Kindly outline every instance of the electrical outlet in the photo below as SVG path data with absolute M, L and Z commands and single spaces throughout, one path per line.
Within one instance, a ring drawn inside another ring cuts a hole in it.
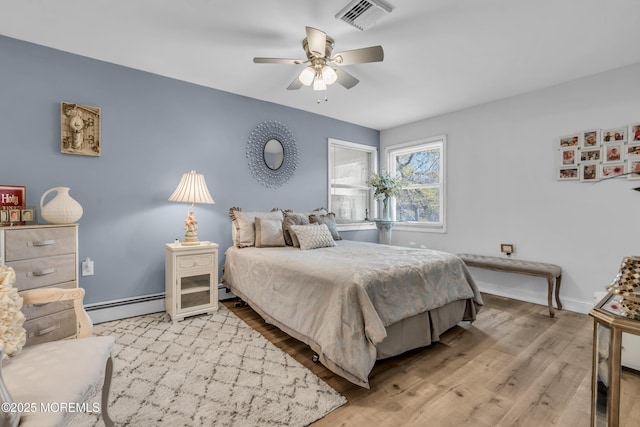
M 502 244 L 501 245 L 501 252 L 506 254 L 507 256 L 511 256 L 511 255 L 514 251 L 514 245 L 512 244 L 508 244 L 504 243 Z
M 89 276 L 94 275 L 94 263 L 88 256 L 82 263 L 82 276 Z

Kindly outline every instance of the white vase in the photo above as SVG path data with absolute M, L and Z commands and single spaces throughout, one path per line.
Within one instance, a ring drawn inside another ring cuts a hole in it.
M 82 217 L 83 209 L 81 205 L 69 195 L 70 188 L 64 187 L 56 187 L 47 191 L 42 195 L 40 203 L 41 213 L 42 218 L 54 224 L 69 224 L 77 222 Z M 50 193 L 55 191 L 58 194 L 43 207 L 45 197 Z

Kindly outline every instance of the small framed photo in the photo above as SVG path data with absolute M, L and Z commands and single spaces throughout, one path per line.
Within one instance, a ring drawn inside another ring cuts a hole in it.
M 615 164 L 604 164 L 600 165 L 600 176 L 602 179 L 606 178 L 610 178 L 623 175 L 625 172 L 626 166 L 623 162 Z
M 591 148 L 587 149 L 582 149 L 580 152 L 580 160 L 581 162 L 588 161 L 600 161 L 601 159 L 601 149 L 599 148 Z
M 635 159 L 633 160 L 628 160 L 628 179 L 633 180 L 640 180 L 640 159 L 636 160 Z
M 640 143 L 634 144 L 630 143 L 630 144 L 626 146 L 626 153 L 627 159 L 634 159 L 639 158 L 640 160 Z
M 599 163 L 584 163 L 580 165 L 580 181 L 587 182 L 595 182 L 599 180 Z
M 580 133 L 576 133 L 576 134 L 569 135 L 558 138 L 558 148 L 573 147 L 578 147 L 580 144 Z
M 9 210 L 5 209 L 1 210 L 0 211 L 0 223 L 9 223 Z
M 590 130 L 583 131 L 582 136 L 582 148 L 589 148 L 598 147 L 600 144 L 600 129 L 592 129 Z
M 24 223 L 30 224 L 35 223 L 36 219 L 36 211 L 34 207 L 27 207 L 27 208 L 21 210 L 21 221 Z
M 626 139 L 627 133 L 627 127 L 621 127 L 619 128 L 607 129 L 602 131 L 602 141 L 604 144 L 617 143 L 622 143 L 626 142 L 627 138 Z
M 560 167 L 559 170 L 557 178 L 559 181 L 572 180 L 578 180 L 579 178 L 579 168 L 576 166 L 573 166 L 569 167 Z
M 628 138 L 629 143 L 640 143 L 640 123 L 637 123 L 629 125 Z
M 564 166 L 577 165 L 577 148 L 566 148 L 560 150 L 560 165 Z
M 9 209 L 9 222 L 13 223 L 17 223 L 21 221 L 21 209 Z
M 605 155 L 604 162 L 609 163 L 614 162 L 618 162 L 622 161 L 623 145 L 622 143 L 617 143 L 615 144 L 609 144 L 604 147 Z

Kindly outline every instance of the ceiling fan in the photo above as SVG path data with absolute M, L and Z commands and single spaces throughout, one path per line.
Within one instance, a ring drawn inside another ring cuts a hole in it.
M 332 56 L 334 40 L 323 31 L 307 26 L 306 31 L 307 36 L 302 42 L 303 48 L 307 56 L 306 60 L 282 58 L 276 58 L 254 57 L 253 63 L 295 64 L 294 65 L 310 63 L 286 89 L 291 90 L 297 90 L 303 86 L 312 86 L 315 91 L 326 90 L 326 86 L 336 82 L 348 89 L 355 86 L 360 80 L 336 66 L 341 65 L 348 65 L 383 61 L 384 53 L 380 45 L 340 52 Z

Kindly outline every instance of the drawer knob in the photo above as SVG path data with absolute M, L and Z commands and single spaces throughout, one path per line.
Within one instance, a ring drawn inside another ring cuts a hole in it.
M 38 331 L 35 331 L 29 334 L 29 338 L 36 336 L 42 336 L 50 333 L 56 330 L 61 326 L 59 325 L 53 325 L 49 327 L 42 329 Z

